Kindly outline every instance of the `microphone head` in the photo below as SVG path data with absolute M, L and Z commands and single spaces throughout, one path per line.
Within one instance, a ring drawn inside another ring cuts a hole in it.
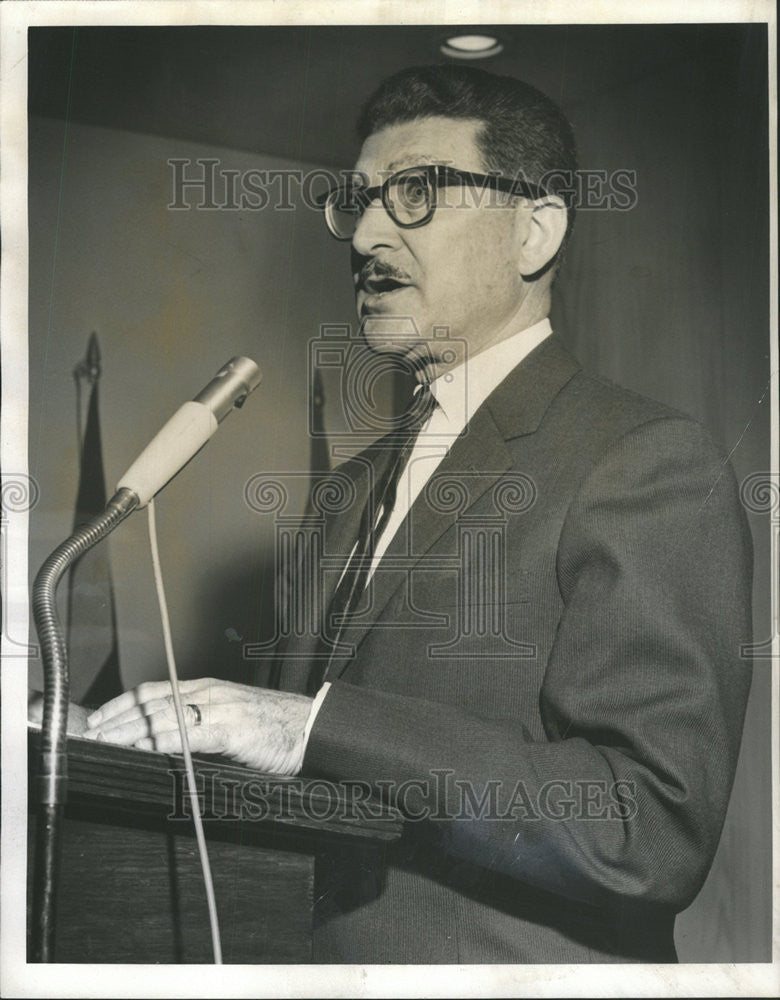
M 259 367 L 253 360 L 246 357 L 234 357 L 222 367 L 211 381 L 193 400 L 208 407 L 220 423 L 234 407 L 240 408 L 248 395 L 260 384 L 263 376 Z

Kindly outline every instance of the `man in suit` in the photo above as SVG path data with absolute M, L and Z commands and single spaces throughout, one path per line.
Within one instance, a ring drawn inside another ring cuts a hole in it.
M 328 197 L 324 212 L 333 235 L 349 241 L 362 334 L 377 358 L 401 359 L 422 388 L 403 427 L 336 470 L 331 481 L 356 497 L 349 510 L 324 515 L 324 544 L 341 562 L 322 587 L 323 635 L 291 637 L 279 647 L 280 692 L 202 679 L 180 685 L 187 701 L 198 706 L 189 721 L 192 750 L 221 752 L 265 770 L 362 783 L 408 817 L 404 838 L 385 855 L 381 875 L 370 858 L 353 855 L 331 871 L 318 892 L 315 960 L 342 962 L 547 962 L 674 961 L 673 916 L 692 901 L 707 874 L 720 835 L 739 747 L 750 674 L 739 647 L 750 640 L 751 548 L 731 469 L 698 423 L 583 372 L 549 328 L 550 288 L 574 217 L 570 181 L 576 165 L 570 128 L 550 100 L 520 82 L 466 68 L 407 70 L 383 84 L 364 109 L 360 127 L 363 146 L 354 177 Z M 180 749 L 166 683 L 144 685 L 105 706 L 90 718 L 91 736 L 170 751 Z

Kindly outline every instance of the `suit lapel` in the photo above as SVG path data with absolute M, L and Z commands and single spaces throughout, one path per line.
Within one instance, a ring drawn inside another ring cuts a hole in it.
M 315 536 L 319 537 L 320 561 L 316 568 L 300 561 L 292 575 L 296 577 L 303 573 L 314 572 L 317 578 L 310 580 L 310 599 L 317 604 L 316 618 L 322 624 L 342 570 L 358 536 L 360 520 L 376 474 L 380 475 L 388 458 L 388 450 L 377 443 L 363 453 L 348 460 L 331 472 L 318 486 L 321 509 L 330 509 L 321 521 L 316 512 L 310 512 L 309 520 L 311 535 L 307 548 L 313 546 Z M 306 691 L 311 667 L 311 661 L 319 647 L 319 630 L 287 634 L 276 647 L 278 659 L 276 667 L 281 679 L 280 686 L 287 690 Z M 280 595 L 280 602 L 292 601 L 293 594 Z M 307 609 L 306 619 L 311 621 L 315 610 Z M 288 607 L 287 616 L 292 613 Z
M 536 432 L 549 406 L 561 390 L 580 369 L 580 365 L 556 335 L 552 334 L 525 358 L 497 387 L 483 405 L 490 410 L 499 431 L 506 440 Z
M 372 581 L 372 599 L 369 611 L 343 632 L 343 641 L 356 649 L 382 614 L 389 601 L 409 577 L 410 572 L 436 543 L 512 466 L 512 455 L 505 441 L 535 432 L 551 402 L 580 367 L 558 339 L 552 334 L 504 379 L 480 408 L 437 469 L 428 486 L 416 499 L 407 517 L 385 553 L 382 563 L 390 566 L 395 558 L 403 565 L 403 573 L 383 572 L 381 564 Z M 346 657 L 332 662 L 327 679 L 337 679 L 352 660 Z

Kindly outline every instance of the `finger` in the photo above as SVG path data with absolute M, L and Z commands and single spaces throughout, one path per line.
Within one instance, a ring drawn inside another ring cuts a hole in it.
M 88 717 L 87 724 L 90 729 L 94 728 L 137 705 L 142 705 L 171 695 L 171 686 L 169 681 L 160 681 L 156 682 L 145 682 L 107 702 Z M 211 683 L 211 678 L 201 678 L 193 680 L 179 682 L 179 689 L 181 694 L 189 694 L 199 691 Z
M 28 698 L 28 721 L 38 723 L 42 723 L 44 701 L 42 692 L 31 692 Z
M 140 749 L 176 754 L 182 753 L 181 736 L 177 727 L 176 729 L 164 732 L 137 740 L 134 745 Z M 189 746 L 192 753 L 220 753 L 222 749 L 217 730 L 204 727 L 188 728 L 187 733 Z
M 175 730 L 177 726 L 175 715 L 166 710 L 146 716 L 142 716 L 130 719 L 123 724 L 97 727 L 84 734 L 86 738 L 98 741 L 103 740 L 119 745 L 129 746 L 134 744 L 139 739 Z
M 128 709 L 106 719 L 94 728 L 106 733 L 112 729 L 140 719 L 149 719 L 153 716 L 160 714 L 169 718 L 174 723 L 176 718 L 172 695 L 166 697 L 153 699 L 145 703 L 135 705 Z
M 155 699 L 159 699 L 170 693 L 170 683 L 166 681 L 159 682 L 145 682 L 133 689 L 122 694 L 107 702 L 88 717 L 87 724 L 91 729 L 108 720 L 120 715 L 134 707 Z
M 140 706 L 136 706 L 85 733 L 85 738 L 97 741 L 103 740 L 125 746 L 136 744 L 139 739 L 151 737 L 178 730 L 178 723 L 172 696 Z M 184 705 L 184 724 L 189 730 L 204 727 L 211 729 L 212 711 L 207 705 L 199 707 L 199 715 L 191 705 Z M 154 712 L 152 706 L 158 707 Z

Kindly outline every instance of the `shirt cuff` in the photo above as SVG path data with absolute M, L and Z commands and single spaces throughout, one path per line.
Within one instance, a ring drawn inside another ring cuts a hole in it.
M 324 682 L 313 701 L 304 731 L 303 740 L 303 749 L 305 754 L 311 731 L 318 713 L 331 686 L 330 682 Z

